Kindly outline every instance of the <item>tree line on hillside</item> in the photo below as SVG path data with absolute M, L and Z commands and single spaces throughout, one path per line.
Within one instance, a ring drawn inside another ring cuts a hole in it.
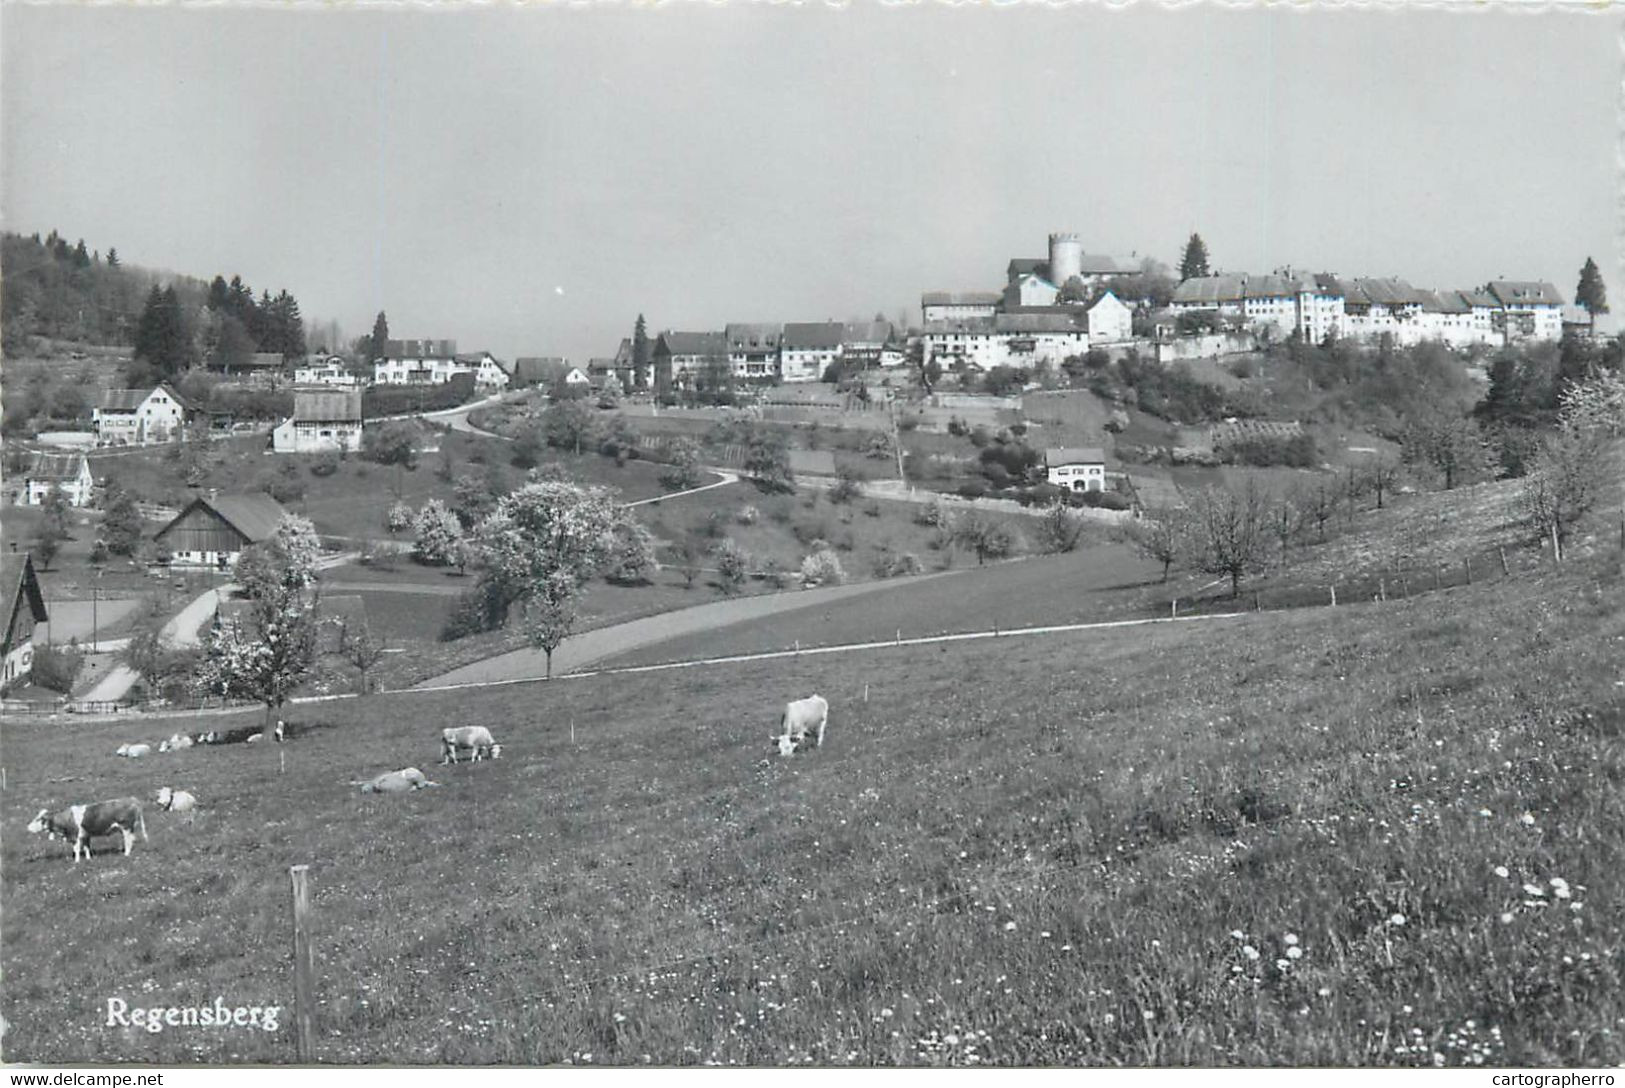
M 8 232 L 0 236 L 0 264 L 5 270 L 5 290 L 0 295 L 0 326 L 5 354 L 12 359 L 27 354 L 35 337 L 99 344 L 129 344 L 142 294 L 155 278 L 152 273 L 124 266 L 116 250 L 88 250 L 82 239 L 71 245 L 53 230 L 43 240 L 37 233 L 27 236 Z

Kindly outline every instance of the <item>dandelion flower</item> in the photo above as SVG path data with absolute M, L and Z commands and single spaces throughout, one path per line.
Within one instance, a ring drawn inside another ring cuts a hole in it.
M 958 1044 L 959 1040 L 957 1034 L 950 1033 L 943 1037 L 943 1042 L 949 1046 L 954 1046 Z
M 1245 938 L 1245 934 L 1239 930 L 1232 930 L 1230 934 L 1233 939 L 1242 940 Z
M 1318 996 L 1327 997 L 1331 995 L 1332 991 L 1330 987 L 1321 987 L 1317 992 Z
M 1389 924 L 1396 927 L 1404 926 L 1407 920 L 1405 915 L 1401 913 L 1393 913 L 1389 919 Z
M 1016 931 L 1017 925 L 1015 921 L 1011 920 L 1006 922 L 1003 927 L 1006 932 Z
M 1558 899 L 1567 900 L 1571 898 L 1571 891 L 1567 885 L 1560 885 L 1553 888 L 1553 893 Z
M 1510 912 L 1503 912 L 1500 916 L 1500 921 L 1504 924 L 1509 924 L 1513 922 L 1515 916 Z
M 1152 948 L 1161 948 L 1161 943 L 1160 939 L 1153 939 L 1150 943 Z
M 1481 808 L 1478 814 L 1482 817 L 1490 817 L 1494 814 L 1487 808 Z
M 1052 935 L 1050 931 L 1041 931 L 1041 938 L 1048 939 Z
M 895 1015 L 893 1008 L 887 1007 L 882 1009 L 880 1014 L 883 1019 L 890 1019 Z
M 1245 957 L 1250 960 L 1255 961 L 1260 958 L 1260 954 L 1258 950 L 1249 944 L 1242 947 L 1242 952 Z
M 1544 889 L 1536 885 L 1527 883 L 1523 885 L 1523 891 L 1528 895 L 1534 897 L 1544 897 L 1546 893 Z
M 1527 826 L 1532 826 L 1536 823 L 1536 819 L 1532 813 L 1526 812 L 1519 817 L 1521 823 Z
M 1509 870 L 1504 866 L 1498 866 L 1493 870 L 1498 877 L 1505 878 L 1509 877 Z
M 1288 946 L 1296 946 L 1299 942 L 1299 938 L 1294 933 L 1288 933 L 1284 935 L 1283 942 Z
M 1301 957 L 1303 954 L 1302 948 L 1297 946 L 1288 947 L 1286 954 L 1289 959 L 1295 960 Z

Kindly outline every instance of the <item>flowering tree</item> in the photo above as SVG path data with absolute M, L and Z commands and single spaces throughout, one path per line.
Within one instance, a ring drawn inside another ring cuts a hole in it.
M 386 515 L 386 528 L 392 535 L 414 528 L 416 523 L 416 515 L 409 504 L 402 501 L 396 501 L 389 509 Z
M 648 583 L 661 566 L 656 558 L 653 534 L 626 511 L 619 511 L 613 531 L 613 545 L 604 577 L 610 582 L 623 585 Z
M 447 566 L 457 564 L 461 561 L 463 538 L 462 524 L 456 514 L 444 503 L 436 499 L 430 499 L 418 514 L 416 525 L 416 537 L 413 549 L 413 558 L 423 564 L 434 566 Z
M 839 585 L 845 581 L 845 574 L 838 557 L 832 550 L 825 548 L 810 553 L 803 559 L 800 569 L 800 578 L 803 586 L 809 588 L 825 585 Z
M 364 619 L 353 625 L 341 622 L 340 633 L 341 653 L 348 662 L 357 668 L 360 674 L 361 694 L 365 695 L 368 691 L 367 676 L 368 670 L 381 659 L 385 649 L 384 640 L 373 635 Z
M 301 588 L 274 583 L 255 601 L 249 615 L 238 625 L 212 631 L 206 641 L 203 660 L 198 670 L 198 684 L 205 691 L 226 697 L 251 699 L 265 703 L 267 726 L 274 711 L 283 704 L 308 671 L 314 658 L 316 642 L 315 599 Z
M 471 550 L 483 568 L 480 590 L 496 623 L 502 623 L 515 603 L 526 604 L 525 625 L 531 643 L 546 652 L 550 676 L 552 652 L 572 630 L 576 615 L 576 599 L 583 583 L 610 565 L 616 554 L 616 528 L 623 516 L 605 489 L 581 486 L 558 480 L 537 480 L 501 498 L 496 508 L 477 528 L 471 540 Z
M 270 538 L 244 550 L 236 568 L 236 579 L 247 596 L 258 599 L 272 594 L 278 589 L 301 590 L 315 581 L 320 550 L 320 541 L 312 523 L 302 516 L 289 514 L 284 517 Z

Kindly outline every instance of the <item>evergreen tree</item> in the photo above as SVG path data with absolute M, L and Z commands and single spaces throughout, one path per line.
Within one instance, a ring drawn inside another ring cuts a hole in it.
M 74 265 L 79 268 L 85 268 L 90 266 L 92 262 L 83 239 L 79 239 L 74 249 L 72 256 Z
M 106 256 L 106 263 L 109 268 L 116 268 L 120 267 L 120 261 L 117 253 L 116 248 L 110 247 Z
M 1606 288 L 1598 267 L 1593 259 L 1588 256 L 1581 271 L 1575 295 L 1576 304 L 1586 309 L 1594 325 L 1596 315 L 1609 313 L 1609 307 L 1606 300 Z
M 650 344 L 647 335 L 645 317 L 640 312 L 635 323 L 632 344 L 634 375 L 634 388 L 644 389 L 648 387 L 648 372 L 650 361 Z
M 1181 281 L 1210 274 L 1208 253 L 1206 245 L 1198 233 L 1193 233 L 1187 243 L 1180 264 L 1180 275 Z
M 206 298 L 206 305 L 210 310 L 230 314 L 232 297 L 230 288 L 222 276 L 216 274 L 209 287 Z
M 150 290 L 137 325 L 133 346 L 134 358 L 155 364 L 161 348 L 161 329 L 163 302 L 163 292 L 155 283 Z
M 389 327 L 385 312 L 381 310 L 376 317 L 369 343 L 368 362 L 375 362 L 385 357 L 389 335 Z

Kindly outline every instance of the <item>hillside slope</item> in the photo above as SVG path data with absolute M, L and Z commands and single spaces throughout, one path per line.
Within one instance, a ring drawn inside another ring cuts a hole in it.
M 231 1000 L 290 1003 L 286 866 L 312 864 L 322 1061 L 836 1064 L 1612 1064 L 1625 1060 L 1625 747 L 1625 587 L 1611 571 L 1574 564 L 1567 571 L 1355 609 L 1267 613 L 1217 624 L 1066 635 L 374 700 L 304 709 L 332 724 L 290 744 L 208 749 L 132 762 L 112 756 L 115 745 L 175 727 L 7 725 L 3 821 L 7 1058 L 40 1062 L 293 1060 L 290 1034 L 109 1031 L 86 1002 L 122 993 L 154 1007 Z M 152 790 L 164 782 L 194 790 L 204 806 L 192 826 L 149 812 L 152 843 L 73 867 L 64 848 L 15 832 L 41 806 Z M 770 754 L 776 704 L 815 690 L 833 705 L 826 747 L 785 761 Z M 508 748 L 497 763 L 432 768 L 439 726 L 488 722 Z M 411 796 L 363 797 L 346 781 L 415 762 L 446 784 Z

